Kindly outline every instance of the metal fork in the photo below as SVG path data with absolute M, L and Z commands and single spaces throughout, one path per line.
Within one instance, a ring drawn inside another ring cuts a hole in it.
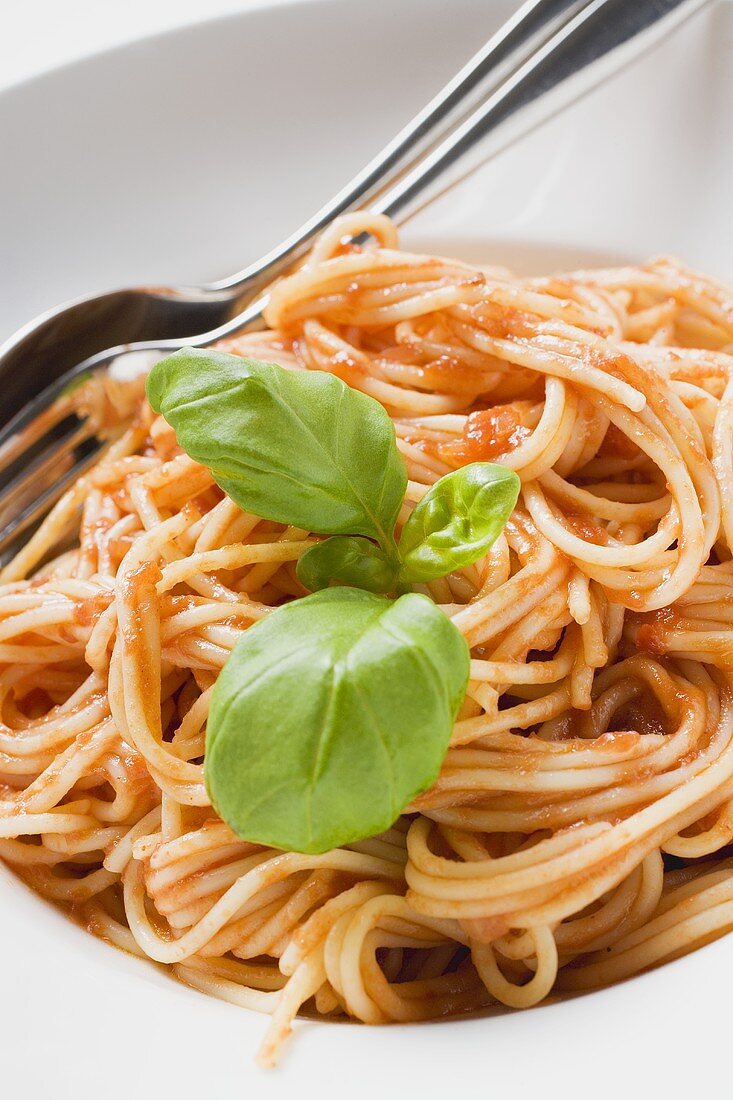
M 293 236 L 258 262 L 230 279 L 205 287 L 121 291 L 74 303 L 30 324 L 0 349 L 0 375 L 5 403 L 21 403 L 36 378 L 51 366 L 57 378 L 13 417 L 0 433 L 0 564 L 6 562 L 21 541 L 96 458 L 108 438 L 102 421 L 94 414 L 84 385 L 107 373 L 114 362 L 130 352 L 143 352 L 144 364 L 182 346 L 205 347 L 234 334 L 262 326 L 263 289 L 304 255 L 315 235 L 339 213 L 363 207 L 402 221 L 512 142 L 603 81 L 709 0 L 529 0 L 421 113 L 361 173 Z M 98 350 L 122 331 L 124 343 Z
M 218 282 L 196 287 L 135 287 L 70 302 L 33 320 L 0 348 L 0 377 L 4 375 L 3 406 L 8 417 L 29 400 L 22 368 L 30 366 L 49 383 L 98 351 L 140 340 L 178 338 L 213 330 L 241 313 L 245 305 L 305 252 L 314 236 L 338 214 L 365 204 L 393 182 L 494 87 L 528 53 L 590 0 L 528 0 L 518 11 L 416 117 L 330 201 L 289 238 L 252 265 Z

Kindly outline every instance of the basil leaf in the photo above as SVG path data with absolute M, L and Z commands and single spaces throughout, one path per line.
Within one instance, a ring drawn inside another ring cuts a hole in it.
M 407 484 L 406 468 L 395 443 L 395 429 L 387 413 L 377 401 L 348 387 L 343 381 L 325 372 L 289 371 L 277 366 L 213 351 L 184 349 L 153 365 L 146 387 L 150 404 L 174 428 L 179 443 L 193 459 L 209 468 L 219 486 L 243 509 L 262 517 L 324 534 L 358 534 L 373 538 L 385 546 L 393 546 L 393 530 Z
M 412 593 L 393 601 L 351 588 L 329 588 L 279 608 L 248 629 L 236 644 L 214 687 L 206 738 L 205 777 L 212 805 L 238 836 L 253 842 L 306 853 L 319 853 L 387 830 L 410 801 L 435 781 L 449 742 L 454 719 L 465 693 L 470 666 L 466 640 L 429 598 Z
M 516 503 L 521 483 L 516 473 L 497 464 L 476 462 L 463 467 L 443 477 L 433 485 L 413 510 L 404 526 L 399 543 L 399 551 L 402 561 L 400 577 L 403 583 L 430 581 L 473 563 L 485 554 L 503 529 Z
M 297 575 L 302 584 L 312 592 L 328 587 L 333 582 L 351 586 L 375 593 L 384 593 L 394 589 L 396 581 L 396 569 L 381 549 L 365 538 L 336 536 L 312 546 L 299 557 L 296 569 Z

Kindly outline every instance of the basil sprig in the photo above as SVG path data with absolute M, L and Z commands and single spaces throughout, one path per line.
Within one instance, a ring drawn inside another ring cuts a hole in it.
M 429 598 L 412 592 L 394 601 L 350 588 L 330 588 L 281 607 L 251 627 L 240 637 L 214 688 L 206 741 L 206 782 L 214 808 L 238 835 L 256 843 L 316 854 L 389 829 L 407 804 L 436 780 L 449 741 L 455 715 L 463 699 L 469 675 L 469 650 L 464 638 Z
M 477 561 L 497 538 L 516 502 L 520 482 L 513 472 L 489 463 L 473 463 L 440 479 L 412 510 L 397 545 L 394 532 L 408 480 L 389 416 L 380 404 L 326 373 L 287 371 L 274 365 L 209 351 L 183 350 L 153 366 L 147 388 L 151 406 L 166 417 L 188 455 L 209 468 L 215 480 L 240 507 L 262 517 L 331 536 L 306 550 L 297 564 L 298 577 L 314 594 L 275 609 L 241 636 L 215 684 L 206 735 L 205 781 L 213 806 L 240 838 L 280 848 L 315 854 L 381 832 L 437 777 L 467 685 L 470 661 L 466 640 L 443 612 L 427 597 L 409 592 L 393 600 L 377 593 L 403 593 L 412 583 L 429 581 Z
M 346 584 L 375 593 L 384 593 L 395 589 L 397 578 L 397 570 L 393 559 L 368 539 L 345 536 L 335 536 L 313 545 L 300 556 L 297 565 L 297 575 L 303 585 L 313 593 L 332 584 Z
M 520 481 L 515 473 L 497 464 L 475 462 L 440 478 L 414 508 L 405 524 L 399 541 L 400 575 L 403 582 L 429 581 L 471 564 L 483 556 L 502 531 L 517 501 Z
M 321 372 L 302 372 L 212 351 L 184 349 L 154 365 L 148 380 L 149 403 L 174 427 L 179 442 L 191 457 L 209 468 L 220 487 L 242 508 L 262 517 L 334 537 L 306 551 L 296 566 L 300 581 L 312 592 L 336 583 L 384 593 L 407 590 L 412 583 L 429 581 L 475 562 L 487 552 L 503 528 L 516 503 L 520 482 L 515 472 L 491 463 L 472 463 L 440 479 L 413 509 L 397 546 L 393 532 L 407 486 L 407 471 L 396 445 L 394 425 L 381 404 L 351 388 L 335 376 Z
M 367 535 L 389 550 L 393 544 L 392 534 L 408 482 L 405 465 L 396 447 L 394 426 L 382 405 L 328 373 L 289 371 L 278 366 L 213 351 L 184 349 L 154 365 L 147 382 L 148 400 L 175 430 L 179 443 L 194 460 L 209 468 L 217 483 L 241 508 L 256 515 L 321 534 Z

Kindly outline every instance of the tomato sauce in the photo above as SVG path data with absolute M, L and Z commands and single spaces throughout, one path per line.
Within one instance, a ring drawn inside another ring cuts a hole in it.
M 460 439 L 440 444 L 438 448 L 439 455 L 447 462 L 457 467 L 476 461 L 490 461 L 499 456 L 511 452 L 530 434 L 530 430 L 522 424 L 520 412 L 514 404 L 505 404 L 471 413 L 468 417 Z
M 636 444 L 615 425 L 610 423 L 599 450 L 599 456 L 627 459 L 633 459 L 639 456 L 640 451 Z
M 668 631 L 673 629 L 676 624 L 678 617 L 671 607 L 664 607 L 650 613 L 647 619 L 638 629 L 636 636 L 636 642 L 638 649 L 651 653 L 657 656 L 662 656 L 667 652 L 666 639 Z
M 598 545 L 603 545 L 607 543 L 607 532 L 601 523 L 595 521 L 584 515 L 577 513 L 569 513 L 564 517 L 566 525 L 572 530 L 574 534 L 588 542 Z

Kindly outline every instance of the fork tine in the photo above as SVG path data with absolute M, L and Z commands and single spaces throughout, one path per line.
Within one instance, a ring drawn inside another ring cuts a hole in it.
M 20 471 L 2 487 L 0 477 L 0 530 L 11 513 L 18 513 L 47 485 L 52 485 L 80 455 L 77 450 L 90 440 L 96 434 L 90 420 L 77 418 L 63 437 L 50 440 L 47 446 Z
M 0 528 L 0 555 L 7 559 L 7 552 L 17 538 L 26 532 L 29 527 L 43 519 L 53 506 L 73 483 L 96 462 L 105 444 L 102 440 L 97 440 L 97 445 L 90 451 L 86 452 L 79 458 L 58 478 L 46 489 L 39 494 L 34 494 L 34 499 L 21 512 L 17 513 Z M 58 458 L 56 451 L 52 457 Z
M 87 378 L 91 376 L 89 371 L 85 370 L 70 378 L 68 375 L 51 384 L 40 392 L 0 430 L 0 475 L 39 441 L 47 433 L 60 423 L 74 410 L 75 404 L 72 398 L 73 391 Z

